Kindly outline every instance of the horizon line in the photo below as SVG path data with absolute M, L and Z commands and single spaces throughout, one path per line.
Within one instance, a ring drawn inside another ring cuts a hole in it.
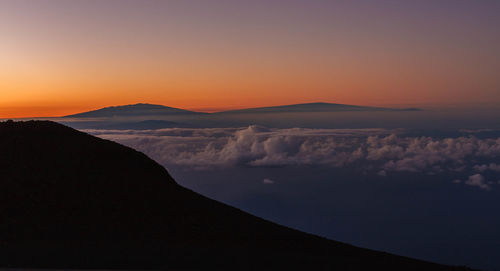
M 451 103 L 447 104 L 437 103 L 403 103 L 385 104 L 367 105 L 331 102 L 327 101 L 317 101 L 315 102 L 289 103 L 284 104 L 255 106 L 246 107 L 246 106 L 203 107 L 192 107 L 188 106 L 184 107 L 179 107 L 167 105 L 162 103 L 146 102 L 129 103 L 96 107 L 89 107 L 75 106 L 71 108 L 83 108 L 79 110 L 78 109 L 68 110 L 64 113 L 52 115 L 46 115 L 38 114 L 28 115 L 24 114 L 0 115 L 0 120 L 15 119 L 44 118 L 59 118 L 72 115 L 94 111 L 106 108 L 126 106 L 142 104 L 152 105 L 156 105 L 179 109 L 200 113 L 210 114 L 236 110 L 254 109 L 261 108 L 308 104 L 334 104 L 355 106 L 400 109 L 416 108 L 421 109 L 432 109 L 437 107 L 449 109 L 464 108 L 490 107 L 499 108 L 498 104 L 493 102 L 473 103 L 469 103 L 465 104 L 461 103 Z M 9 108 L 17 108 L 34 109 L 40 111 L 46 111 L 52 108 L 68 108 L 70 107 L 44 106 L 22 106 L 20 107 L 11 107 Z M 2 107 L 5 109 L 9 107 Z
M 286 103 L 274 105 L 250 106 L 251 107 L 239 106 L 213 107 L 179 107 L 167 105 L 161 103 L 147 102 L 141 102 L 121 104 L 111 105 L 91 108 L 79 111 L 74 111 L 71 113 L 67 113 L 49 116 L 9 116 L 5 117 L 0 115 L 0 120 L 15 119 L 44 118 L 58 118 L 90 112 L 107 108 L 140 105 L 155 105 L 184 110 L 199 113 L 204 113 L 209 114 L 240 110 L 274 107 L 298 105 L 317 104 L 331 104 L 355 106 L 366 107 L 371 107 L 399 109 L 414 108 L 416 104 L 395 105 L 397 104 L 392 105 L 398 107 L 389 107 L 390 105 L 366 105 L 342 103 L 323 101 L 314 101 L 316 102 Z M 51 106 L 27 106 L 23 108 L 36 108 L 40 109 L 56 108 Z

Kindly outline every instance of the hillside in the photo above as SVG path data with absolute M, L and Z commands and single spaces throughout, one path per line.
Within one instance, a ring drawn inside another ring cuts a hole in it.
M 266 221 L 200 195 L 178 185 L 164 168 L 141 153 L 113 142 L 100 139 L 53 122 L 42 121 L 18 122 L 0 122 L 0 267 L 53 268 L 187 269 L 218 269 L 228 270 L 257 269 L 360 270 L 378 268 L 385 270 L 461 270 L 456 268 L 434 264 L 356 247 L 304 233 Z

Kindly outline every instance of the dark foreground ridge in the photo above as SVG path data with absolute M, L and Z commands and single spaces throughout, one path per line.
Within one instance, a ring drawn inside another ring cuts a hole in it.
M 36 268 L 163 269 L 184 270 L 188 269 L 261 270 L 274 269 L 335 270 L 462 270 L 462 268 L 449 267 L 356 247 L 304 233 L 272 223 L 202 196 L 178 185 L 164 168 L 141 153 L 113 142 L 97 138 L 53 122 L 10 122 L 0 123 L 0 267 Z

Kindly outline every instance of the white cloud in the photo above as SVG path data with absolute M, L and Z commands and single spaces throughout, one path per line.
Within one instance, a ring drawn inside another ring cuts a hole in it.
M 465 181 L 465 184 L 468 185 L 472 186 L 476 186 L 480 188 L 485 190 L 489 190 L 491 189 L 490 185 L 489 185 L 485 182 L 485 178 L 480 174 L 474 174 L 476 175 L 469 176 L 468 180 Z
M 387 174 L 385 170 L 382 170 L 378 172 L 377 175 L 385 177 L 386 175 L 387 177 Z
M 145 131 L 91 130 L 85 131 L 103 138 L 113 140 L 144 152 L 162 164 L 167 166 L 171 165 L 188 166 L 196 168 L 233 166 L 237 165 L 258 166 L 308 165 L 319 164 L 337 166 L 341 166 L 362 158 L 364 154 L 362 149 L 354 146 L 362 144 L 367 136 L 371 134 L 387 134 L 386 130 L 378 129 L 344 130 L 330 129 L 303 129 L 299 128 L 287 129 L 270 129 L 258 126 L 250 126 L 246 128 L 236 129 L 232 128 L 190 129 L 177 128 Z
M 488 165 L 485 164 L 481 165 L 476 165 L 472 168 L 475 168 L 473 169 L 479 172 L 484 172 L 488 170 L 495 171 L 496 171 L 500 172 L 500 164 L 491 163 Z
M 386 174 L 393 171 L 400 172 L 423 172 L 429 174 L 434 174 L 446 171 L 467 173 L 467 169 L 472 168 L 479 172 L 489 170 L 500 171 L 500 165 L 492 163 L 472 164 L 468 161 L 497 161 L 500 156 L 500 138 L 481 139 L 474 137 L 464 137 L 437 139 L 430 137 L 402 137 L 398 135 L 399 130 L 371 129 L 306 129 L 302 128 L 282 129 L 274 129 L 258 126 L 251 126 L 244 128 L 173 128 L 154 130 L 86 130 L 86 132 L 127 145 L 145 153 L 165 166 L 184 166 L 193 169 L 207 169 L 217 167 L 249 166 L 321 165 L 335 167 L 356 166 L 363 165 L 362 170 L 370 169 L 374 173 Z
M 500 164 L 497 164 L 491 163 L 490 162 L 489 167 L 490 170 L 500 172 Z
M 488 166 L 483 164 L 484 165 L 476 165 L 473 167 L 475 171 L 482 172 L 486 171 L 488 168 Z
M 266 178 L 263 180 L 264 185 L 265 184 L 274 184 L 274 181 L 270 179 Z

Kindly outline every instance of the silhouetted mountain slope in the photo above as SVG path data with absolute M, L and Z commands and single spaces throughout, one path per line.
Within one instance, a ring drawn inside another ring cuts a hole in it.
M 92 111 L 66 116 L 66 117 L 79 118 L 116 117 L 148 116 L 183 115 L 188 115 L 205 114 L 203 113 L 159 105 L 148 104 L 144 104 L 138 103 L 140 104 L 118 106 L 112 107 L 108 107 Z
M 0 122 L 0 267 L 106 268 L 224 269 L 228 270 L 249 269 L 268 269 L 351 270 L 380 268 L 384 270 L 455 270 L 453 268 L 359 248 L 297 231 L 263 220 L 226 205 L 204 197 L 178 185 L 164 168 L 141 153 L 113 142 L 97 138 L 53 122 Z
M 304 112 L 325 112 L 348 111 L 418 111 L 421 109 L 415 108 L 410 108 L 396 109 L 392 108 L 372 107 L 351 105 L 328 103 L 323 103 L 319 102 L 317 103 L 309 103 L 288 105 L 267 107 L 254 108 L 235 110 L 220 112 L 217 114 L 242 113 L 267 113 Z

